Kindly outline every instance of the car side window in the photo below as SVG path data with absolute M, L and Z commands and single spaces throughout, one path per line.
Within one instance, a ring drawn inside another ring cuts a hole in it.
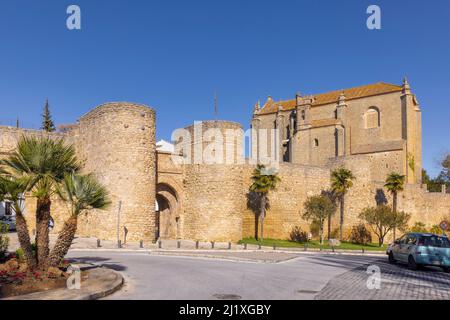
M 409 236 L 407 239 L 406 244 L 411 245 L 415 245 L 417 241 L 416 237 L 414 236 Z
M 400 244 L 404 244 L 406 239 L 406 235 L 402 236 L 402 237 L 398 239 L 398 243 Z

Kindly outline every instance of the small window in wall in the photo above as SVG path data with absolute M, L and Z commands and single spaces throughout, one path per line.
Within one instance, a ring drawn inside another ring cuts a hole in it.
M 316 137 L 316 139 L 314 139 L 314 146 L 317 147 L 319 146 L 319 141 Z
M 366 112 L 364 116 L 365 120 L 365 128 L 368 129 L 372 128 L 376 128 L 380 127 L 381 123 L 380 122 L 380 113 L 378 108 L 376 107 L 370 107 Z
M 302 110 L 301 112 L 301 116 L 302 120 L 305 120 L 306 119 L 305 110 Z

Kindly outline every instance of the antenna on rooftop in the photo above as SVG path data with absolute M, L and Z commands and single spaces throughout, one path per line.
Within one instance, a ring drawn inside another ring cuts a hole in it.
M 215 119 L 217 122 L 218 118 L 218 106 L 217 91 L 215 91 L 214 94 L 214 113 Z

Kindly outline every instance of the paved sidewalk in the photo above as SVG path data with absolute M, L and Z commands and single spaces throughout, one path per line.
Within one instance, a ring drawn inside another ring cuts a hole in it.
M 381 272 L 380 277 L 381 281 L 379 289 L 375 288 L 370 290 L 366 283 L 370 280 L 367 271 L 368 265 L 362 266 L 333 278 L 321 292 L 314 298 L 318 300 L 420 300 L 450 300 L 450 275 L 443 272 L 438 268 L 427 268 L 422 270 L 414 271 L 409 270 L 406 266 L 400 265 L 390 265 L 384 260 L 379 260 L 372 264 L 379 267 Z
M 291 247 L 275 247 L 261 247 L 249 244 L 245 246 L 241 244 L 222 242 L 215 242 L 214 245 L 210 242 L 198 242 L 198 249 L 196 241 L 186 240 L 163 240 L 159 243 L 143 243 L 142 248 L 140 243 L 134 242 L 123 243 L 120 250 L 116 241 L 100 240 L 100 247 L 97 247 L 97 238 L 75 238 L 70 250 L 117 250 L 124 251 L 129 250 L 159 252 L 163 252 L 160 254 L 166 254 L 170 251 L 174 253 L 185 255 L 189 254 L 196 255 L 207 255 L 212 256 L 212 253 L 205 253 L 211 251 L 220 257 L 228 256 L 231 257 L 239 257 L 244 258 L 244 252 L 256 251 L 266 252 L 266 257 L 269 252 L 281 252 L 289 254 L 308 253 L 321 253 L 353 255 L 362 255 L 369 256 L 384 255 L 384 252 L 368 251 L 363 252 L 358 250 L 344 250 L 336 249 L 334 252 L 331 250 L 308 249 Z M 10 233 L 10 240 L 9 251 L 15 251 L 19 246 L 16 233 Z M 51 247 L 55 243 L 57 235 L 51 233 L 50 238 L 50 243 Z M 263 258 L 260 260 L 278 260 L 275 258 Z M 231 253 L 233 252 L 243 252 L 242 254 Z

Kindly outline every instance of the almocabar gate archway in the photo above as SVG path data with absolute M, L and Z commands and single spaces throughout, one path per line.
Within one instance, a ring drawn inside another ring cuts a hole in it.
M 158 183 L 156 189 L 156 237 L 158 239 L 175 239 L 180 237 L 180 207 L 178 201 L 179 197 L 176 191 L 169 185 L 165 183 Z

